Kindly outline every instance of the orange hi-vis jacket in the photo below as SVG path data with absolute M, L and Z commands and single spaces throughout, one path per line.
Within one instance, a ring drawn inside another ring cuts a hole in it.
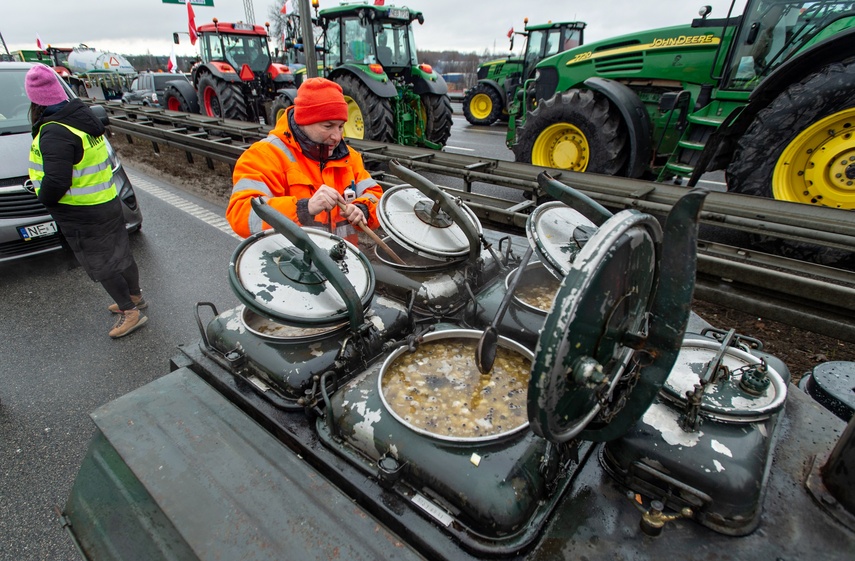
M 330 222 L 330 213 L 324 212 L 314 216 L 315 223 L 302 225 L 298 217 L 297 200 L 310 198 L 323 183 L 344 194 L 345 188 L 353 186 L 356 196 L 352 203 L 362 203 L 368 209 L 367 224 L 369 228 L 378 228 L 376 208 L 382 193 L 382 188 L 365 169 L 361 155 L 347 145 L 348 154 L 342 158 L 327 160 L 322 168 L 321 163 L 305 156 L 289 127 L 289 117 L 281 118 L 268 137 L 251 145 L 237 160 L 233 174 L 233 189 L 226 212 L 226 217 L 234 231 L 242 237 L 247 237 L 270 227 L 251 208 L 251 199 L 260 196 L 269 197 L 268 204 L 301 226 L 327 227 Z M 338 207 L 331 210 L 336 235 L 355 241 L 355 230 L 339 212 Z M 289 115 L 294 108 L 288 108 Z

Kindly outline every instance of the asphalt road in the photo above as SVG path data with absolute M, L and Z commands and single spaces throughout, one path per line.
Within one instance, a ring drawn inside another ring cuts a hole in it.
M 222 218 L 224 210 L 129 170 L 145 215 L 142 232 L 132 235 L 132 248 L 140 268 L 144 293 L 149 304 L 147 326 L 123 339 L 111 340 L 107 334 L 114 320 L 106 309 L 111 302 L 104 289 L 89 279 L 70 254 L 58 252 L 0 266 L 0 338 L 3 342 L 3 357 L 0 369 L 0 560 L 6 561 L 80 560 L 54 509 L 63 507 L 94 430 L 88 415 L 100 406 L 169 372 L 168 362 L 179 343 L 189 343 L 199 338 L 193 312 L 196 301 L 212 301 L 221 311 L 238 304 L 228 285 L 228 261 L 238 242 Z

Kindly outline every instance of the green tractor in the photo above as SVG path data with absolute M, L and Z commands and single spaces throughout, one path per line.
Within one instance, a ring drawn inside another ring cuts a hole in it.
M 549 167 L 631 177 L 688 178 L 691 186 L 706 172 L 724 168 L 729 191 L 788 201 L 855 210 L 855 4 L 850 1 L 748 0 L 741 14 L 735 11 L 734 0 L 725 19 L 708 18 L 711 8 L 705 5 L 691 25 L 657 29 L 586 45 L 549 58 L 537 65 L 537 77 L 525 83 L 532 97 L 514 100 L 507 140 L 518 161 Z
M 522 58 L 507 58 L 488 61 L 479 66 L 477 72 L 478 83 L 466 92 L 462 103 L 464 115 L 468 122 L 474 125 L 488 126 L 501 119 L 508 121 L 508 102 L 514 98 L 525 80 L 532 79 L 536 64 L 545 58 L 583 44 L 583 31 L 586 26 L 585 22 L 564 22 L 529 25 L 526 17 L 524 31 L 515 34 L 524 36 L 526 40 Z M 510 33 L 510 50 L 513 51 L 514 34 Z
M 344 130 L 345 137 L 441 149 L 449 138 L 452 124 L 452 110 L 447 86 L 443 78 L 427 64 L 419 64 L 411 24 L 415 20 L 423 24 L 423 14 L 405 7 L 379 6 L 359 3 L 319 10 L 317 24 L 323 31 L 322 39 L 323 67 L 325 76 L 341 85 L 349 107 L 349 117 Z

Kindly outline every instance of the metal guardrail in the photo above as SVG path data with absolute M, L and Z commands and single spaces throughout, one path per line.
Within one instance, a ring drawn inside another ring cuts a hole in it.
M 855 271 L 821 265 L 701 239 L 698 249 L 699 260 L 695 296 L 703 300 L 855 343 Z M 584 174 L 425 149 L 351 139 L 350 144 L 362 153 L 366 163 L 396 161 L 417 172 L 457 178 L 463 182 L 463 189 L 444 188 L 464 200 L 486 227 L 523 234 L 528 213 L 544 198 L 535 178 L 542 171 L 548 171 L 553 177 L 577 189 L 606 206 L 618 209 L 633 208 L 662 217 L 686 190 L 680 186 L 592 174 Z M 707 196 L 700 222 L 723 229 L 805 243 L 835 251 L 855 252 L 855 223 L 852 212 L 713 191 Z M 103 104 L 111 116 L 111 131 L 124 134 L 130 139 L 150 141 L 156 151 L 161 144 L 185 151 L 191 161 L 194 155 L 232 165 L 251 143 L 267 136 L 270 126 L 174 112 L 163 109 L 125 106 L 115 103 Z M 478 194 L 474 188 L 479 182 L 519 190 L 518 201 Z M 375 175 L 381 183 L 400 184 L 397 177 L 380 173 Z

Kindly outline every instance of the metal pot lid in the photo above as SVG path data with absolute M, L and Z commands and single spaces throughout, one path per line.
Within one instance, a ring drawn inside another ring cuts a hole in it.
M 640 404 L 631 390 L 638 374 L 630 341 L 642 338 L 658 279 L 658 251 L 662 237 L 660 224 L 652 216 L 626 210 L 607 220 L 567 265 L 567 272 L 544 323 L 535 353 L 528 395 L 528 415 L 533 432 L 553 442 L 564 442 L 579 435 L 593 419 L 607 424 L 611 415 L 616 414 L 624 407 L 649 407 L 650 401 Z M 548 220 L 549 216 L 573 216 L 558 211 L 556 204 L 538 223 L 559 225 L 566 233 L 569 224 L 586 224 L 575 220 Z M 538 228 L 539 234 L 552 230 Z
M 563 278 L 569 270 L 574 260 L 584 246 L 597 230 L 597 226 L 582 214 L 560 202 L 549 202 L 539 206 L 529 215 L 526 225 L 528 239 L 540 259 L 556 278 Z
M 375 283 L 374 273 L 366 256 L 350 243 L 330 233 L 311 228 L 303 228 L 312 246 L 311 252 L 304 252 L 283 235 L 269 229 L 245 240 L 237 247 L 230 266 L 230 280 L 234 293 L 250 310 L 274 321 L 296 325 L 333 325 L 349 319 L 347 305 L 340 293 L 312 261 L 313 256 L 305 253 L 323 252 L 330 256 L 344 277 L 352 286 L 360 300 L 356 307 L 367 308 L 373 295 Z
M 781 375 L 770 366 L 765 365 L 765 372 L 758 374 L 757 366 L 762 363 L 759 358 L 738 348 L 730 347 L 724 350 L 721 364 L 729 375 L 719 377 L 718 381 L 707 384 L 701 396 L 699 414 L 705 417 L 731 422 L 752 422 L 765 418 L 779 410 L 783 406 L 786 396 L 786 385 Z M 662 389 L 662 396 L 685 407 L 688 402 L 687 393 L 692 393 L 704 375 L 708 364 L 715 359 L 720 346 L 717 341 L 690 340 L 683 343 L 675 364 Z
M 434 201 L 416 188 L 408 185 L 397 185 L 385 191 L 377 207 L 377 216 L 381 225 L 388 235 L 408 250 L 424 257 L 441 260 L 458 258 L 470 254 L 470 241 L 460 224 L 455 223 L 450 215 L 440 209 Z M 464 203 L 459 206 L 470 221 L 469 228 L 480 234 L 482 230 L 480 222 L 477 217 Z

